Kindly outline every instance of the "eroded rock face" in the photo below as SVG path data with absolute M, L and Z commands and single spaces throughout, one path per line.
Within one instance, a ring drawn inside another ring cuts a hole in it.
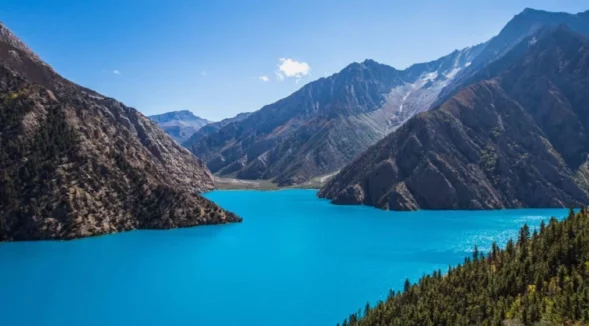
M 472 82 L 472 77 L 489 64 L 501 58 L 508 53 L 523 40 L 528 38 L 536 33 L 543 28 L 555 28 L 561 24 L 565 24 L 573 31 L 585 34 L 589 34 L 589 10 L 584 12 L 573 14 L 561 12 L 550 12 L 528 8 L 514 17 L 506 25 L 497 36 L 494 37 L 486 43 L 477 56 L 467 68 L 460 71 L 452 81 L 442 90 L 436 103 L 442 103 L 453 95 L 462 88 Z M 528 42 L 535 42 L 538 40 L 531 37 Z
M 336 198 L 333 198 L 332 203 L 337 204 L 361 204 L 365 203 L 365 197 L 363 188 L 360 185 L 356 184 L 355 185 L 351 185 L 347 187 L 342 191 L 340 192 Z
M 543 32 L 533 37 L 536 42 L 522 41 L 524 49 L 514 49 L 518 55 L 507 55 L 484 70 L 476 79 L 480 81 L 463 89 L 438 109 L 420 114 L 371 148 L 329 181 L 318 195 L 332 200 L 338 204 L 366 204 L 385 209 L 405 210 L 422 209 L 484 209 L 534 207 L 563 207 L 585 205 L 589 199 L 589 185 L 586 180 L 589 148 L 589 83 L 589 39 L 564 27 Z
M 0 21 L 0 40 L 14 49 L 7 50 L 10 55 L 17 60 L 19 60 L 19 51 L 15 50 L 20 50 L 25 56 L 39 63 L 43 64 L 39 57 L 32 51 L 28 47 L 28 46 L 17 37 Z
M 548 12 L 527 9 L 514 17 L 497 36 L 484 43 L 453 52 L 437 60 L 414 65 L 402 71 L 368 60 L 361 63 L 353 63 L 336 74 L 310 83 L 288 97 L 254 112 L 247 118 L 214 131 L 207 129 L 184 144 L 195 154 L 203 158 L 211 170 L 217 175 L 251 179 L 271 179 L 280 185 L 289 185 L 306 181 L 313 177 L 333 173 L 352 161 L 364 151 L 417 114 L 438 106 L 464 87 L 472 83 L 473 77 L 487 65 L 501 58 L 523 40 L 544 27 L 567 23 L 574 31 L 589 32 L 589 12 L 574 14 Z M 262 169 L 258 156 L 268 152 L 268 157 Z M 238 171 L 234 163 L 244 157 L 248 159 Z
M 47 65 L 43 63 L 1 26 L 0 31 L 0 240 L 68 239 L 142 228 L 169 228 L 240 221 L 239 217 L 220 208 L 198 193 L 213 189 L 213 179 L 203 162 L 175 142 L 147 118 L 134 109 L 63 79 Z
M 304 182 L 314 177 L 332 173 L 342 167 L 415 114 L 428 109 L 444 86 L 479 53 L 483 44 L 451 53 L 435 61 L 414 65 L 403 71 L 370 60 L 351 64 L 338 73 L 307 84 L 290 96 L 267 106 L 240 120 L 234 120 L 216 130 L 205 127 L 184 144 L 196 155 L 203 158 L 212 172 L 218 175 L 249 179 L 270 179 L 283 186 Z
M 244 113 L 240 113 L 235 116 L 231 118 L 227 118 L 217 122 L 212 122 L 204 126 L 197 131 L 188 139 L 183 142 L 182 145 L 189 149 L 197 143 L 203 138 L 213 133 L 230 124 L 239 122 L 247 118 L 251 113 L 248 112 Z

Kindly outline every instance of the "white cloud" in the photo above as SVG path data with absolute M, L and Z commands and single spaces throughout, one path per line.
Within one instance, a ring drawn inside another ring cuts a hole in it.
M 121 75 L 120 71 L 118 70 L 113 70 L 112 73 L 116 75 Z
M 258 79 L 264 82 L 268 82 L 269 80 L 268 76 L 264 75 L 260 76 L 259 75 Z
M 208 76 L 207 72 L 203 70 L 202 72 L 201 70 L 201 76 L 206 77 Z
M 288 58 L 280 58 L 278 68 L 279 69 L 276 73 L 278 80 L 284 80 L 284 78 L 289 78 L 293 77 L 297 79 L 297 80 L 309 74 L 311 69 L 307 62 L 301 62 Z

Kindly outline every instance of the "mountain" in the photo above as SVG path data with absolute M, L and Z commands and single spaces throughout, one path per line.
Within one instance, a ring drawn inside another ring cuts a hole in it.
M 282 186 L 305 182 L 314 177 L 330 174 L 342 168 L 370 146 L 397 128 L 414 115 L 440 105 L 470 83 L 480 70 L 509 52 L 524 39 L 529 37 L 543 27 L 550 27 L 565 23 L 574 31 L 589 32 L 588 12 L 576 14 L 556 13 L 527 9 L 514 17 L 497 36 L 484 43 L 452 53 L 435 61 L 414 65 L 404 70 L 398 70 L 369 60 L 352 64 L 336 74 L 310 83 L 288 97 L 261 109 L 242 121 L 219 129 L 198 134 L 184 144 L 195 154 L 203 158 L 212 172 L 220 176 L 248 179 L 269 179 Z
M 222 209 L 198 193 L 214 188 L 212 177 L 203 162 L 172 140 L 151 121 L 134 109 L 66 80 L 46 64 L 4 26 L 0 23 L 0 241 L 42 239 L 67 239 L 144 228 L 168 228 L 240 221 L 239 217 Z
M 434 105 L 442 103 L 463 87 L 468 85 L 473 77 L 481 69 L 485 67 L 492 62 L 500 58 L 510 51 L 523 40 L 531 36 L 543 28 L 557 27 L 562 24 L 566 24 L 571 30 L 586 34 L 589 33 L 589 10 L 581 13 L 575 14 L 556 12 L 550 12 L 528 8 L 510 20 L 497 36 L 485 43 L 479 54 L 466 69 L 461 70 L 454 79 L 443 89 Z
M 390 291 L 387 299 L 373 306 L 367 305 L 357 313 L 351 315 L 340 325 L 357 326 L 384 325 L 398 326 L 415 325 L 502 325 L 506 326 L 527 325 L 585 325 L 589 319 L 589 273 L 587 273 L 589 256 L 589 214 L 585 208 L 576 213 L 572 212 L 562 222 L 553 217 L 548 223 L 541 222 L 539 230 L 531 231 L 527 224 L 521 228 L 517 239 L 509 240 L 505 248 L 501 249 L 494 242 L 486 255 L 475 247 L 471 257 L 466 257 L 463 263 L 446 271 L 438 270 L 421 278 L 414 284 L 406 279 L 403 291 Z
M 153 121 L 163 130 L 180 144 L 187 140 L 196 132 L 204 126 L 212 122 L 210 121 L 199 117 L 187 110 L 175 111 L 162 114 L 149 116 L 149 118 Z
M 473 79 L 479 81 L 462 89 L 438 108 L 418 115 L 367 151 L 327 183 L 318 195 L 338 204 L 364 204 L 386 209 L 402 210 L 425 209 L 494 209 L 498 208 L 582 206 L 589 201 L 589 49 L 588 37 L 571 31 L 568 27 L 560 26 L 555 29 L 541 29 L 538 34 L 525 39 L 509 53 L 479 72 Z
M 185 143 L 192 152 L 206 161 L 209 168 L 214 174 L 245 179 L 270 179 L 282 186 L 305 182 L 314 177 L 328 174 L 338 170 L 370 146 L 415 114 L 429 108 L 443 88 L 478 55 L 483 45 L 457 51 L 432 62 L 415 65 L 405 70 L 399 70 L 370 60 L 352 64 L 332 76 L 309 83 L 288 97 L 252 113 L 243 120 L 234 122 L 203 135 L 195 134 L 195 139 Z
M 189 138 L 183 144 L 186 148 L 190 148 L 201 139 L 208 135 L 213 133 L 226 126 L 232 123 L 236 123 L 241 121 L 247 118 L 252 113 L 238 113 L 235 117 L 227 118 L 217 122 L 212 122 L 202 127 Z

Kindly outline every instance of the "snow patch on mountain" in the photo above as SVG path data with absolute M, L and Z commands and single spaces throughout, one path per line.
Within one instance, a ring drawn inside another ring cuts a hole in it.
M 461 67 L 455 67 L 455 68 L 451 70 L 451 71 L 444 74 L 444 76 L 445 76 L 450 79 L 454 78 L 463 68 Z
M 399 108 L 399 112 L 401 113 L 403 109 L 403 105 L 404 103 L 407 99 L 411 93 L 411 91 L 410 91 L 406 93 L 403 97 L 401 101 L 401 104 Z
M 416 114 L 429 110 L 438 97 L 444 87 L 445 87 L 463 70 L 471 64 L 472 60 L 470 52 L 472 48 L 468 48 L 461 51 L 456 51 L 449 55 L 431 63 L 424 64 L 411 67 L 404 71 L 403 83 L 394 87 L 387 95 L 380 109 L 370 114 L 375 118 L 386 120 L 386 127 L 385 134 L 389 133 L 395 130 L 406 121 Z

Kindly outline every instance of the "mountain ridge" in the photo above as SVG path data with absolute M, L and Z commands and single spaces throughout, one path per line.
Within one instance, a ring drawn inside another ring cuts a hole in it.
M 318 196 L 331 199 L 335 204 L 364 204 L 386 209 L 404 210 L 425 209 L 484 209 L 534 207 L 562 207 L 583 205 L 588 200 L 589 186 L 587 182 L 587 133 L 589 112 L 582 109 L 589 103 L 587 77 L 589 66 L 589 38 L 560 26 L 533 43 L 534 35 L 520 43 L 529 49 L 512 64 L 496 63 L 501 68 L 487 79 L 475 83 L 461 90 L 437 109 L 417 115 L 398 130 L 367 151 L 333 178 L 321 190 Z
M 4 27 L 0 39 L 0 241 L 50 239 L 68 239 L 145 228 L 170 228 L 241 221 L 239 217 L 218 207 L 199 194 L 214 187 L 212 176 L 202 161 L 175 142 L 147 118 L 136 110 L 65 79 L 58 74 Z
M 211 171 L 217 176 L 253 180 L 270 180 L 281 186 L 303 183 L 314 177 L 330 174 L 340 169 L 369 147 L 397 128 L 414 115 L 440 106 L 444 101 L 469 84 L 481 69 L 502 57 L 521 41 L 545 26 L 554 26 L 567 22 L 576 31 L 589 31 L 589 25 L 584 17 L 589 17 L 589 11 L 576 14 L 548 12 L 527 8 L 508 22 L 498 35 L 485 42 L 453 52 L 436 60 L 415 64 L 401 70 L 368 59 L 350 64 L 337 73 L 311 82 L 289 96 L 252 113 L 250 122 L 245 120 L 221 130 L 199 135 L 192 140 L 184 143 L 195 155 L 203 157 Z
M 149 116 L 150 119 L 155 122 L 163 130 L 180 144 L 189 139 L 192 135 L 203 127 L 213 122 L 211 121 L 197 116 L 189 110 L 182 110 L 178 111 L 173 111 Z
M 529 8 L 525 8 L 523 11 L 513 17 L 502 29 L 499 34 L 487 41 L 481 52 L 472 63 L 469 67 L 459 72 L 454 80 L 442 90 L 438 99 L 434 102 L 433 107 L 438 106 L 447 99 L 451 97 L 455 92 L 468 85 L 468 82 L 478 71 L 507 53 L 524 39 L 534 34 L 544 27 L 553 28 L 561 24 L 565 24 L 575 31 L 583 33 L 589 33 L 589 10 L 574 14 L 563 12 L 551 12 Z
M 348 65 L 338 73 L 309 83 L 286 98 L 265 106 L 241 121 L 224 127 L 194 141 L 184 143 L 194 154 L 203 158 L 212 172 L 218 175 L 248 179 L 270 179 L 281 185 L 289 185 L 304 182 L 314 177 L 334 172 L 398 126 L 411 116 L 432 104 L 439 92 L 458 71 L 466 66 L 472 57 L 483 45 L 480 45 L 453 52 L 449 55 L 428 63 L 414 65 L 402 71 L 370 59 Z
M 190 148 L 201 139 L 206 136 L 230 124 L 238 122 L 244 120 L 252 114 L 249 112 L 243 112 L 245 113 L 240 113 L 233 117 L 229 118 L 222 119 L 221 121 L 216 122 L 212 122 L 204 126 L 197 131 L 188 139 L 183 142 L 182 145 L 187 148 Z

